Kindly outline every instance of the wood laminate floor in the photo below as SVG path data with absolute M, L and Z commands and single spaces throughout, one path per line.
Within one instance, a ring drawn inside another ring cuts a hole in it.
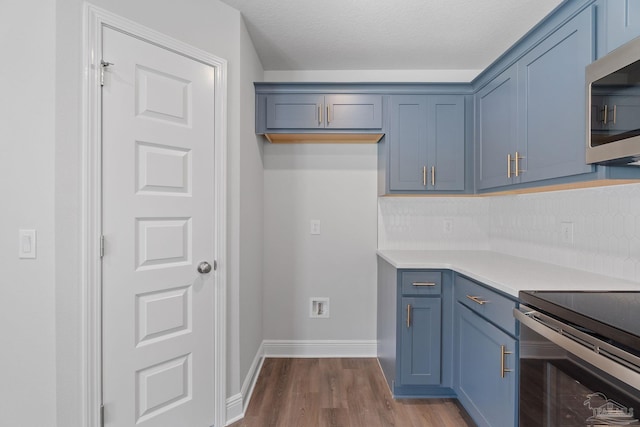
M 244 419 L 235 423 L 230 427 L 387 427 L 391 426 L 408 427 L 453 427 L 476 426 L 465 411 L 455 399 L 411 399 L 393 400 L 377 361 L 373 358 L 342 359 L 301 359 L 267 358 L 264 362 Z

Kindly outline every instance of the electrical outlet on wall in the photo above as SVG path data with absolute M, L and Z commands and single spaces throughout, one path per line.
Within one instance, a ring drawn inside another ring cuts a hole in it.
M 310 313 L 309 317 L 314 318 L 330 318 L 330 307 L 329 303 L 330 301 L 328 297 L 311 297 L 310 300 Z
M 443 220 L 443 230 L 444 234 L 452 234 L 453 232 L 453 219 L 449 218 L 447 218 Z
M 561 225 L 561 241 L 562 243 L 572 245 L 574 242 L 574 230 L 573 223 L 571 222 L 562 222 Z

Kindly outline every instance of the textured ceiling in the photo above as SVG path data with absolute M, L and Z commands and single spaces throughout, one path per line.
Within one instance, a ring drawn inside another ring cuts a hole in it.
M 265 70 L 475 70 L 484 69 L 509 47 L 559 4 L 562 0 L 247 0 L 221 0 L 242 13 L 257 51 Z

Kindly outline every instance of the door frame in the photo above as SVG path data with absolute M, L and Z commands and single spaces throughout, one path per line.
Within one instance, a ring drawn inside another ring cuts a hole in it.
M 102 56 L 102 27 L 109 27 L 213 67 L 215 71 L 215 112 L 214 159 L 215 177 L 214 258 L 217 263 L 217 270 L 214 275 L 215 320 L 214 339 L 214 389 L 215 427 L 223 427 L 226 422 L 226 305 L 227 267 L 226 246 L 227 142 L 226 118 L 227 98 L 227 61 L 209 53 L 105 10 L 84 2 L 83 16 L 83 51 L 82 130 L 81 179 L 82 214 L 81 235 L 81 275 L 82 279 L 81 340 L 82 415 L 83 425 L 90 427 L 101 426 L 102 384 L 102 272 L 100 255 L 102 214 L 102 160 L 101 156 L 102 134 L 101 122 L 102 110 L 100 83 L 100 60 Z

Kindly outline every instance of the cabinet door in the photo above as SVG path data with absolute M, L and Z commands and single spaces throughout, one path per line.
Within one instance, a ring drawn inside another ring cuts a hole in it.
M 464 190 L 465 178 L 465 114 L 464 97 L 439 95 L 428 97 L 428 142 L 427 161 L 428 183 L 427 190 Z
M 337 129 L 382 129 L 382 95 L 376 95 L 338 94 L 325 96 L 326 114 L 325 118 L 326 128 Z
M 420 95 L 400 95 L 391 97 L 390 104 L 389 155 L 390 155 L 389 168 L 390 190 L 398 190 L 402 191 L 413 190 L 426 190 L 427 170 L 427 97 Z
M 521 182 L 530 182 L 591 172 L 594 167 L 586 164 L 585 152 L 586 146 L 586 113 L 585 67 L 593 60 L 594 42 L 592 8 L 587 8 L 529 52 L 518 62 L 520 91 L 519 95 L 521 119 L 520 120 L 519 151 L 524 157 L 520 162 L 522 171 Z
M 458 398 L 467 410 L 479 427 L 513 427 L 516 422 L 516 379 L 517 341 L 474 313 L 468 308 L 458 303 L 457 308 L 458 325 L 457 350 L 458 375 L 457 384 Z M 502 346 L 511 354 L 503 354 Z M 503 368 L 512 371 L 502 373 Z
M 414 298 L 403 297 L 402 302 L 402 312 L 400 356 L 400 384 L 405 385 L 436 385 L 441 383 L 440 369 L 441 363 L 441 298 L 418 297 Z
M 268 129 L 305 129 L 324 128 L 324 96 L 320 95 L 292 94 L 276 94 L 267 96 L 267 116 L 266 120 Z
M 486 189 L 506 185 L 513 183 L 513 179 L 508 176 L 508 171 L 511 166 L 508 161 L 508 154 L 514 155 L 517 135 L 517 69 L 515 65 L 506 70 L 478 92 L 475 97 L 477 118 L 476 123 L 476 133 L 478 154 L 477 159 L 477 184 L 479 189 Z
M 606 24 L 605 22 L 606 42 L 605 53 L 609 52 L 640 35 L 640 3 L 636 0 L 604 0 L 600 3 L 605 9 Z

